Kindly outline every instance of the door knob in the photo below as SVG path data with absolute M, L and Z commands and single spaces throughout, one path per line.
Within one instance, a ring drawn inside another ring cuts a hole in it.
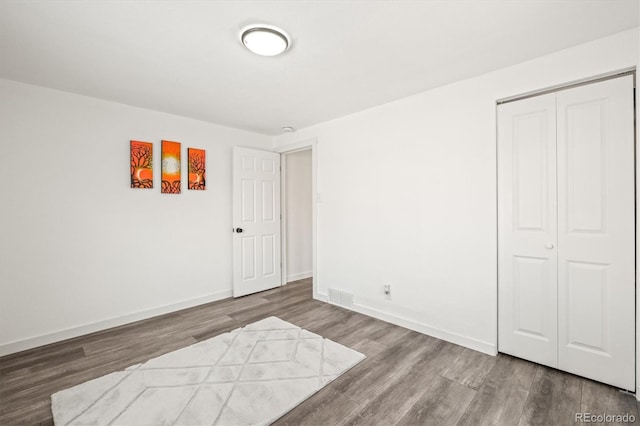
M 545 248 L 549 249 L 553 249 L 554 248 L 554 244 L 549 242 L 550 243 L 546 243 L 545 245 Z
M 243 229 L 238 227 L 239 228 L 235 228 L 235 232 L 238 233 L 242 233 L 243 231 Z

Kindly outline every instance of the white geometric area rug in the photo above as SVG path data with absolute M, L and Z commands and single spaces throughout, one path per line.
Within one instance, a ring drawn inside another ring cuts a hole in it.
M 130 367 L 53 394 L 51 398 L 55 425 L 261 425 L 270 424 L 366 357 L 362 354 L 275 317 L 270 317 L 249 325 Z

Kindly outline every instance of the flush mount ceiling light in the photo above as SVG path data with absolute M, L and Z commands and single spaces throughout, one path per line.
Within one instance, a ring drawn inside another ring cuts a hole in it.
M 253 25 L 244 29 L 241 34 L 241 41 L 249 50 L 256 54 L 263 56 L 275 56 L 280 54 L 287 50 L 290 45 L 290 39 L 284 31 L 276 27 L 267 25 Z
M 282 131 L 287 132 L 294 132 L 295 130 L 296 129 L 290 126 L 284 126 L 280 129 L 282 129 Z

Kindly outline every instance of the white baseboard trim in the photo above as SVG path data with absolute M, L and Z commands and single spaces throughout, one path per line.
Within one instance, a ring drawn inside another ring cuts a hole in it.
M 115 327 L 156 316 L 161 315 L 227 298 L 232 296 L 232 291 L 228 290 L 172 304 L 162 306 L 122 316 L 99 321 L 46 334 L 0 345 L 0 356 L 6 355 L 68 339 Z
M 306 272 L 291 274 L 287 275 L 287 283 L 307 278 L 312 277 L 312 271 L 308 271 Z
M 452 343 L 494 356 L 498 354 L 496 345 L 487 342 L 472 338 L 415 321 L 404 318 L 394 315 L 386 313 L 376 309 L 367 307 L 356 303 L 351 310 L 397 325 Z
M 408 319 L 359 304 L 355 303 L 351 308 L 340 305 L 336 305 L 346 309 L 350 309 L 356 312 L 418 332 L 452 343 L 472 349 L 493 356 L 497 356 L 497 346 L 491 343 L 472 338 L 456 333 L 445 330 L 412 320 Z M 318 292 L 314 297 L 318 300 L 328 302 L 328 296 Z
M 314 293 L 314 299 L 318 300 L 322 302 L 328 303 L 328 296 L 329 295 L 318 292 Z

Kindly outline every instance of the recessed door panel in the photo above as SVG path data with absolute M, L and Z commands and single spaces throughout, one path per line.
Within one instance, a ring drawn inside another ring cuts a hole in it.
M 547 159 L 548 133 L 547 112 L 543 110 L 530 113 L 513 116 L 513 176 L 515 181 L 513 197 L 514 198 L 515 226 L 517 230 L 544 230 L 547 217 Z
M 566 200 L 562 200 L 567 205 L 567 232 L 604 232 L 606 195 L 606 153 L 605 149 L 606 139 L 606 99 L 597 99 L 566 105 L 564 109 L 563 132 L 564 147 L 566 151 L 564 168 L 566 172 Z
M 514 256 L 514 273 L 513 282 L 515 294 L 513 311 L 515 315 L 516 332 L 523 335 L 548 341 L 548 324 L 546 304 L 549 278 L 548 259 Z
M 272 159 L 262 159 L 262 172 L 267 173 L 273 174 L 275 171 L 275 161 Z
M 241 239 L 241 244 L 242 280 L 251 280 L 256 278 L 256 240 L 255 236 L 242 236 Z
M 241 183 L 241 208 L 242 222 L 255 222 L 256 199 L 255 180 L 243 179 Z
M 263 269 L 263 276 L 270 276 L 275 274 L 276 269 L 275 260 L 276 256 L 275 251 L 275 243 L 276 239 L 274 235 L 263 235 L 262 237 Z
M 241 159 L 241 167 L 242 171 L 247 172 L 255 172 L 256 166 L 256 158 L 248 155 L 244 155 Z
M 575 349 L 599 352 L 603 355 L 607 355 L 609 325 L 607 317 L 607 304 L 610 302 L 607 297 L 607 284 L 606 273 L 607 265 L 574 261 L 567 261 L 566 289 L 567 293 L 566 298 L 566 308 L 568 321 L 566 324 L 567 344 Z
M 274 181 L 270 180 L 262 181 L 262 220 L 266 222 L 273 222 L 275 219 L 275 211 L 274 198 L 275 188 Z

